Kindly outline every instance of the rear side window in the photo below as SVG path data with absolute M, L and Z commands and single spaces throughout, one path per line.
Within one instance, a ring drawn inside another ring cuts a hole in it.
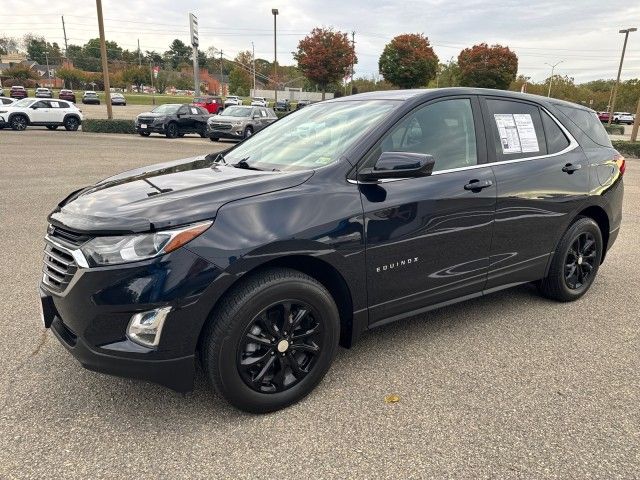
M 541 111 L 542 119 L 547 145 L 547 149 L 549 154 L 557 153 L 563 150 L 569 146 L 570 142 L 564 133 L 558 125 L 545 111 Z
M 557 108 L 563 113 L 594 142 L 600 145 L 608 147 L 613 147 L 607 133 L 598 117 L 596 113 L 586 110 L 564 106 L 557 105 Z
M 487 99 L 487 104 L 489 112 L 489 122 L 492 132 L 496 161 L 503 161 L 538 156 L 547 154 L 547 148 L 542 121 L 538 107 L 527 103 L 507 100 Z

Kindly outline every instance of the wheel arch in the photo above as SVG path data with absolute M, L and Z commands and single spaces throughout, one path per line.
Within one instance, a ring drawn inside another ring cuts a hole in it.
M 588 217 L 594 220 L 599 225 L 603 240 L 603 249 L 601 263 L 604 261 L 607 251 L 610 233 L 610 221 L 607 212 L 600 205 L 592 205 L 580 211 L 572 223 L 579 217 Z
M 351 347 L 354 336 L 353 307 L 353 300 L 351 292 L 344 277 L 335 266 L 324 260 L 305 255 L 289 255 L 269 260 L 245 272 L 231 283 L 225 289 L 215 300 L 210 309 L 207 319 L 203 324 L 198 335 L 197 348 L 199 350 L 207 326 L 213 319 L 213 315 L 217 307 L 224 299 L 228 295 L 232 294 L 235 288 L 243 281 L 265 270 L 273 268 L 289 268 L 306 274 L 318 281 L 328 290 L 336 303 L 340 318 L 340 345 L 346 348 Z
M 71 117 L 76 119 L 76 121 L 77 119 L 80 125 L 82 122 L 79 116 L 80 115 L 78 115 L 74 113 L 66 113 L 63 119 L 63 123 L 69 118 Z
M 31 120 L 26 112 L 13 112 L 8 116 L 7 123 L 10 124 L 12 119 L 16 117 L 17 116 L 21 116 L 26 118 L 27 120 L 27 124 L 28 126 L 31 122 Z

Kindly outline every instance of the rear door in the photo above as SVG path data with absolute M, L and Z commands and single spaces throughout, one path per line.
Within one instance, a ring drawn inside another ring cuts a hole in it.
M 489 160 L 495 176 L 497 187 L 496 220 L 491 251 L 490 268 L 486 289 L 514 283 L 526 282 L 542 278 L 545 274 L 547 264 L 559 238 L 588 195 L 589 168 L 584 153 L 570 134 L 549 112 L 535 104 L 524 101 L 497 97 L 484 97 L 482 101 L 488 144 Z
M 67 102 L 56 100 L 48 100 L 51 107 L 50 112 L 50 121 L 58 123 L 62 123 L 64 119 L 65 113 L 67 113 L 67 109 L 69 108 L 69 104 Z
M 359 185 L 365 216 L 367 279 L 371 324 L 383 323 L 437 303 L 480 292 L 484 286 L 488 269 L 496 193 L 492 168 L 485 164 L 486 150 L 478 101 L 473 95 L 435 100 L 415 109 L 391 129 L 365 157 L 362 167 L 373 166 L 381 153 L 394 151 L 430 154 L 435 158 L 434 172 L 428 177 L 404 179 Z

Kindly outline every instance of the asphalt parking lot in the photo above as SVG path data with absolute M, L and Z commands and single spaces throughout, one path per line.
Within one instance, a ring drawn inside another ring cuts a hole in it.
M 95 374 L 83 369 L 41 325 L 38 311 L 37 294 L 47 213 L 71 191 L 120 171 L 137 166 L 209 152 L 223 147 L 196 137 L 170 140 L 157 136 L 148 138 L 29 129 L 25 132 L 0 131 L 0 223 L 6 249 L 0 260 L 2 284 L 0 329 L 0 478 L 604 478 L 637 478 L 640 467 L 640 279 L 637 252 L 640 241 L 640 159 L 627 160 L 623 227 L 589 294 L 574 304 L 559 304 L 540 298 L 533 287 L 524 286 L 433 312 L 367 333 L 352 350 L 341 350 L 328 376 L 306 400 L 288 409 L 265 416 L 246 415 L 233 409 L 212 393 L 201 373 L 194 392 L 185 397 L 153 384 Z M 385 404 L 384 397 L 393 392 L 401 397 L 398 403 Z

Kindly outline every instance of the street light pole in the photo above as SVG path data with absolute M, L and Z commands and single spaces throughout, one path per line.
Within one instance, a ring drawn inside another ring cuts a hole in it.
M 610 103 L 608 125 L 611 125 L 613 119 L 613 115 L 614 109 L 617 93 L 618 85 L 619 85 L 622 67 L 627 44 L 629 33 L 637 31 L 637 28 L 634 27 L 630 28 L 619 30 L 619 33 L 624 33 L 625 35 L 621 57 L 618 70 L 616 82 L 613 90 L 612 99 Z
M 275 102 L 277 105 L 277 90 L 278 86 L 277 85 L 277 42 L 276 37 L 277 39 L 277 27 L 276 18 L 279 13 L 278 9 L 273 8 L 272 12 L 274 19 L 274 92 Z
M 253 80 L 253 96 L 255 96 L 256 84 L 256 78 L 255 59 L 255 49 L 254 42 L 250 42 L 252 43 L 252 60 Z
M 562 60 L 552 65 L 553 64 L 545 63 L 545 64 L 552 67 L 551 72 L 550 81 L 549 79 L 548 95 L 546 96 L 550 97 L 551 90 L 553 78 L 555 67 L 561 63 L 563 63 L 563 60 Z

